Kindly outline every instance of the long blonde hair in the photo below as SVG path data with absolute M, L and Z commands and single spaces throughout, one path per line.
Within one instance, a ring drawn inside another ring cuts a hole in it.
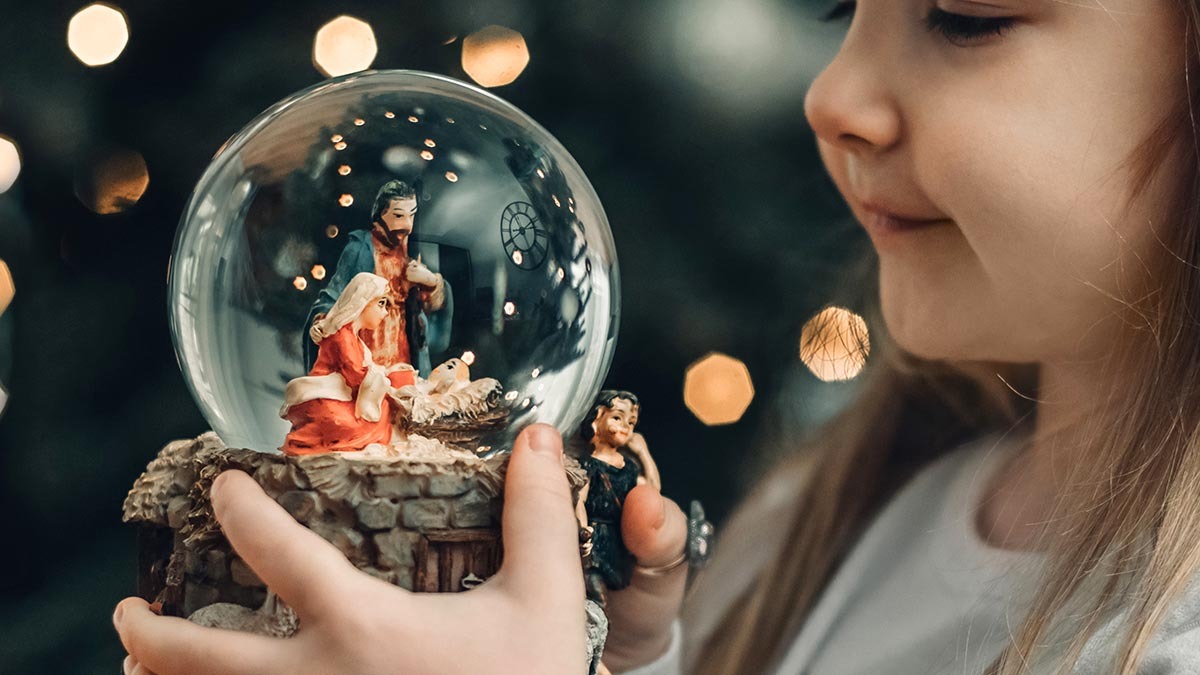
M 1168 222 L 1154 224 L 1161 246 L 1144 265 L 1146 285 L 1135 298 L 1115 298 L 1129 328 L 1100 367 L 1110 388 L 1097 394 L 1104 403 L 1074 438 L 1086 446 L 1090 462 L 1076 462 L 1054 512 L 1063 533 L 1041 543 L 1047 563 L 1027 615 L 986 672 L 990 675 L 1015 675 L 1043 657 L 1062 625 L 1069 625 L 1063 651 L 1055 651 L 1059 672 L 1068 672 L 1094 630 L 1119 612 L 1124 612 L 1123 637 L 1114 650 L 1113 673 L 1134 675 L 1152 635 L 1200 567 L 1200 327 L 1200 126 L 1194 114 L 1199 106 L 1200 0 L 1179 0 L 1186 16 L 1186 66 L 1177 103 L 1128 161 L 1134 179 L 1130 199 L 1157 180 L 1174 181 Z M 878 305 L 878 264 L 870 248 L 844 288 L 871 288 L 862 313 L 871 329 L 870 355 L 856 400 L 810 435 L 774 475 L 801 479 L 780 533 L 783 543 L 756 571 L 754 581 L 716 616 L 688 658 L 688 672 L 703 675 L 762 675 L 774 666 L 807 617 L 822 590 L 867 523 L 897 489 L 921 467 L 973 437 L 1014 426 L 1036 410 L 1037 365 L 930 361 L 907 353 L 889 338 Z M 692 593 L 685 605 L 685 619 L 710 612 L 703 593 Z M 1067 614 L 1080 623 L 1059 624 Z M 1183 165 L 1182 172 L 1157 171 Z

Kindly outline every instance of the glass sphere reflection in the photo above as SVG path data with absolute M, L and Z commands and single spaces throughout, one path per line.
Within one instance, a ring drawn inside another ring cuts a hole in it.
M 492 377 L 501 383 L 512 412 L 507 427 L 487 440 L 488 447 L 507 448 L 515 431 L 529 422 L 548 422 L 568 434 L 576 429 L 606 375 L 614 346 L 619 304 L 617 263 L 608 222 L 593 189 L 574 159 L 549 133 L 515 107 L 480 89 L 446 77 L 411 71 L 371 71 L 326 81 L 278 102 L 225 143 L 201 178 L 183 214 L 168 275 L 171 326 L 181 368 L 208 422 L 228 445 L 273 452 L 290 428 L 279 412 L 288 380 L 307 373 L 312 360 L 309 329 L 321 290 L 338 277 L 338 264 L 351 239 L 370 237 L 379 187 L 397 178 L 415 189 L 416 210 L 406 253 L 443 277 L 452 291 L 452 310 L 439 316 L 445 331 L 428 336 L 423 376 L 430 365 L 458 357 L 471 366 L 471 378 Z

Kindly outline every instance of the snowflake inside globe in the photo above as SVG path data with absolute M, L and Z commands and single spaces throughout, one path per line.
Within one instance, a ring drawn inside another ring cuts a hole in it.
M 485 91 L 449 78 L 410 71 L 376 71 L 326 81 L 275 104 L 227 142 L 202 177 L 183 215 L 171 262 L 169 292 L 173 335 L 185 376 L 209 423 L 228 446 L 298 455 L 340 451 L 383 457 L 442 452 L 489 454 L 507 448 L 520 427 L 539 420 L 572 434 L 590 408 L 611 360 L 618 315 L 618 274 L 611 234 L 598 198 L 575 161 L 553 137 L 522 112 Z

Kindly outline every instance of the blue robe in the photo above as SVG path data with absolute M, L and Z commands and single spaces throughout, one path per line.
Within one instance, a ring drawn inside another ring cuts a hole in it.
M 328 313 L 350 280 L 357 274 L 363 272 L 376 273 L 375 266 L 372 234 L 370 230 L 354 230 L 347 235 L 348 241 L 340 256 L 334 272 L 325 287 L 321 289 L 309 312 L 302 337 L 306 372 L 311 369 L 317 358 L 318 349 L 309 336 L 309 331 L 318 313 Z M 427 316 L 423 310 L 406 318 L 406 325 L 413 326 L 412 322 L 424 318 L 426 327 L 426 343 L 415 350 L 410 343 L 410 352 L 415 353 L 414 365 L 421 377 L 428 377 L 432 369 L 430 352 L 443 353 L 449 346 L 453 308 L 453 295 L 449 281 L 443 277 L 444 291 L 444 303 L 441 308 Z

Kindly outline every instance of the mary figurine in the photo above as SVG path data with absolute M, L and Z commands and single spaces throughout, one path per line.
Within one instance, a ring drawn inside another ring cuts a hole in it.
M 415 380 L 413 367 L 407 364 L 399 364 L 388 371 L 374 362 L 371 351 L 360 336 L 360 331 L 376 330 L 392 309 L 388 293 L 389 280 L 365 271 L 352 278 L 328 313 L 311 326 L 310 336 L 319 349 L 315 363 L 307 376 L 295 378 L 288 383 L 280 416 L 293 423 L 281 449 L 287 455 L 303 455 L 337 451 L 359 451 L 372 444 L 390 444 L 393 432 L 393 403 L 386 395 L 392 388 L 413 384 Z

